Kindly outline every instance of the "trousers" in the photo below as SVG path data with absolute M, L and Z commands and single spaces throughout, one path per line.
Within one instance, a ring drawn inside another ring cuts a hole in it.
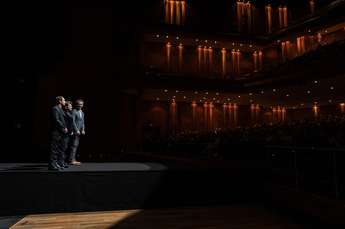
M 70 136 L 69 145 L 69 157 L 68 159 L 70 162 L 76 160 L 76 155 L 79 145 L 80 140 L 80 136 L 78 135 L 72 135 L 74 136 Z
M 65 140 L 65 135 L 62 133 L 58 131 L 54 130 L 53 132 L 52 130 L 50 149 L 50 164 L 52 164 L 52 165 L 57 163 L 60 164 L 64 161 L 66 149 L 67 148 Z

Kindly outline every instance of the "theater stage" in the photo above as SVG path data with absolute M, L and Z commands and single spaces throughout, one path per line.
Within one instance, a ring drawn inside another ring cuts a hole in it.
M 202 206 L 209 205 L 255 202 L 262 199 L 264 184 L 269 172 L 265 167 L 239 166 L 240 165 L 218 167 L 211 164 L 200 166 L 191 164 L 172 162 L 167 163 L 147 162 L 122 162 L 120 163 L 84 163 L 80 166 L 74 166 L 59 172 L 47 170 L 47 164 L 13 163 L 0 164 L 1 193 L 0 198 L 0 215 L 15 215 L 41 213 L 58 212 L 99 211 L 127 209 L 142 209 L 162 207 Z

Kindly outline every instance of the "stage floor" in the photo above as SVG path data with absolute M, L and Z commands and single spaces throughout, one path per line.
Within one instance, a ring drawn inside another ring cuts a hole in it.
M 32 172 L 64 172 L 62 173 L 69 172 L 107 172 L 130 171 L 163 171 L 168 169 L 167 166 L 159 163 L 147 162 L 149 163 L 123 162 L 119 162 L 117 163 L 83 163 L 78 166 L 70 166 L 70 167 L 60 171 L 52 171 L 48 170 L 48 165 L 45 163 L 0 163 L 0 172 L 25 172 L 23 173 Z
M 89 229 L 93 228 L 98 229 L 110 229 L 114 228 L 121 229 L 178 229 L 182 228 L 195 229 L 226 229 L 230 228 L 235 229 L 271 229 L 282 228 L 291 229 L 316 228 L 301 222 L 297 222 L 289 217 L 280 215 L 268 209 L 258 206 L 235 205 L 233 206 L 211 207 L 185 208 L 155 209 L 144 209 L 111 211 L 91 212 L 75 213 L 45 214 L 29 215 L 24 217 L 14 225 L 10 229 L 26 229 L 30 228 L 41 229 L 67 229 L 72 228 L 85 229 Z

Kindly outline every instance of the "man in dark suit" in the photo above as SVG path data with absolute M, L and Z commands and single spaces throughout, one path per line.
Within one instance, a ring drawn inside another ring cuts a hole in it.
M 85 122 L 84 113 L 82 110 L 84 104 L 83 100 L 79 99 L 75 101 L 75 109 L 73 109 L 73 115 L 75 130 L 74 134 L 75 133 L 72 137 L 71 143 L 69 151 L 69 161 L 71 165 L 80 165 L 81 163 L 76 160 L 76 155 L 79 144 L 80 138 L 81 135 L 85 135 Z
M 65 101 L 64 97 L 60 96 L 56 96 L 56 105 L 52 109 L 51 137 L 50 154 L 50 158 L 49 169 L 52 170 L 58 170 L 62 169 L 67 166 L 64 162 L 64 155 L 66 148 L 64 138 L 68 131 L 65 119 L 65 114 L 63 110 L 63 106 L 65 105 Z
M 64 137 L 64 143 L 66 147 L 66 151 L 64 154 L 64 161 L 67 160 L 68 160 L 67 164 L 68 162 L 69 164 L 69 158 L 66 157 L 69 152 L 69 148 L 73 139 L 73 134 L 74 136 L 76 128 L 75 126 L 75 122 L 74 120 L 72 102 L 70 101 L 65 101 L 64 111 L 65 113 L 65 120 L 68 131 L 66 135 Z

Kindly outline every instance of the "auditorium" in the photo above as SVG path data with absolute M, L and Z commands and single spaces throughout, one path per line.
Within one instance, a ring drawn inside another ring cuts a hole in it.
M 302 229 L 345 228 L 345 0 L 154 0 L 136 1 L 88 0 L 63 1 L 54 0 L 43 2 L 11 3 L 6 13 L 9 20 L 4 27 L 6 67 L 3 83 L 8 91 L 4 97 L 5 128 L 0 163 L 1 194 L 0 199 L 0 228 L 23 229 L 115 228 L 124 229 L 162 229 L 285 228 Z

